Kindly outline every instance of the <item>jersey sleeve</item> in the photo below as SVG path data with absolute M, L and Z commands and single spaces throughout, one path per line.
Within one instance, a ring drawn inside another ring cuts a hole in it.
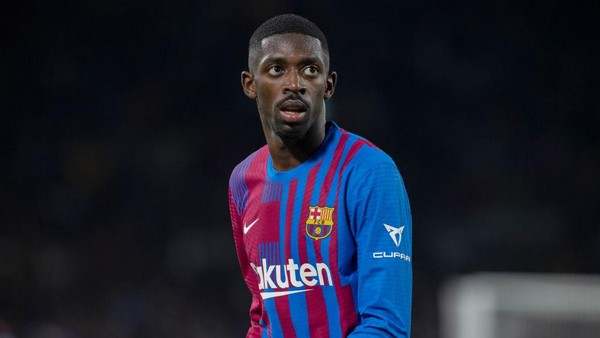
M 361 174 L 357 174 L 357 179 L 352 182 L 347 201 L 357 248 L 357 306 L 359 322 L 349 337 L 410 337 L 412 293 L 412 222 L 409 203 L 405 187 L 399 172 L 393 162 L 383 162 L 375 165 Z
M 231 221 L 233 230 L 233 234 L 238 261 L 240 265 L 245 282 L 252 295 L 252 299 L 250 309 L 250 327 L 247 333 L 247 338 L 261 337 L 261 331 L 260 320 L 263 312 L 260 296 L 253 288 L 249 281 L 248 274 L 254 274 L 249 263 L 243 241 L 243 226 L 237 211 L 236 205 L 233 199 L 231 188 L 230 185 L 228 191 L 229 201 L 229 205 Z

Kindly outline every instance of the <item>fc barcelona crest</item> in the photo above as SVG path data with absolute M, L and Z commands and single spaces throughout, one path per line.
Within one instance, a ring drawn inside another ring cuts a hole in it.
M 314 206 L 310 206 L 309 211 L 308 218 L 306 222 L 306 234 L 313 239 L 317 240 L 325 238 L 330 235 L 334 224 L 333 221 L 333 216 L 334 208 L 326 207 Z

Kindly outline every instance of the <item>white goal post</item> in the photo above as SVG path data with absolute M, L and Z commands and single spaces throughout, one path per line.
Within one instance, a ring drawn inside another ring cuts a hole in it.
M 440 338 L 600 338 L 600 276 L 596 275 L 495 273 L 478 273 L 454 278 L 445 283 L 440 292 Z

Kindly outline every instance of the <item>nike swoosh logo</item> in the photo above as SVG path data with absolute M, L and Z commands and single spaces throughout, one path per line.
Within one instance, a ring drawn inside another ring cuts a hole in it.
M 265 300 L 271 298 L 279 297 L 297 293 L 311 291 L 314 289 L 307 289 L 303 290 L 286 291 L 274 292 L 263 292 L 261 293 L 261 297 Z
M 243 231 L 244 234 L 247 234 L 250 229 L 259 219 L 258 217 L 255 221 L 248 225 L 244 224 Z

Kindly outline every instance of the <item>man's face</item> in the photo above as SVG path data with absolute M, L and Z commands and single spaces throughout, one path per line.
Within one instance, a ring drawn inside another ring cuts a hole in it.
M 260 49 L 250 54 L 249 61 L 250 72 L 242 72 L 242 85 L 247 96 L 256 100 L 263 128 L 268 132 L 267 128 L 284 141 L 289 140 L 301 140 L 316 126 L 325 123 L 325 112 L 324 101 L 332 95 L 335 87 L 336 73 L 328 74 L 328 57 L 323 51 L 320 41 L 313 37 L 307 35 L 292 33 L 272 35 L 262 40 L 262 44 Z

